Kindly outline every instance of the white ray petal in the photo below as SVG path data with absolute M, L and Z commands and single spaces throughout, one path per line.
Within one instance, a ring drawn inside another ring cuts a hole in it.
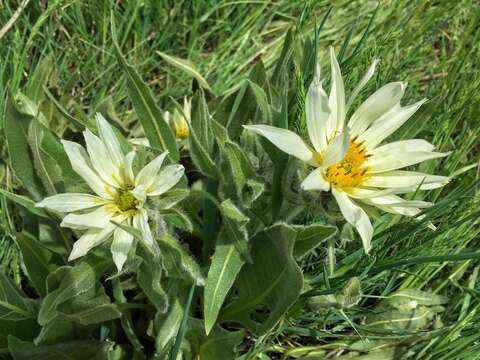
M 165 158 L 169 152 L 165 151 L 150 162 L 144 167 L 140 171 L 137 175 L 135 179 L 135 185 L 143 185 L 146 189 L 150 187 L 153 183 L 160 169 Z
M 368 168 L 367 174 L 374 174 L 398 169 L 432 159 L 444 157 L 450 154 L 448 153 L 429 152 L 423 151 L 416 151 L 414 152 L 406 152 L 400 155 L 398 154 L 394 154 L 383 156 L 373 156 L 367 160 L 363 165 Z
M 336 136 L 329 144 L 326 150 L 322 155 L 322 166 L 327 167 L 340 161 L 344 158 L 348 150 L 349 146 L 349 134 L 348 127 L 346 127 L 343 132 Z
M 371 248 L 371 241 L 373 234 L 373 228 L 368 216 L 364 210 L 360 207 L 354 204 L 349 198 L 345 192 L 339 191 L 332 187 L 332 192 L 338 204 L 341 211 L 347 222 L 354 226 L 360 235 L 364 247 L 364 251 L 368 254 Z
M 391 188 L 385 189 L 366 188 L 360 187 L 356 187 L 346 190 L 348 196 L 353 198 L 362 200 L 365 199 L 377 197 L 391 194 L 396 193 L 396 189 L 389 189 Z M 362 186 L 364 185 L 362 182 Z
M 115 224 L 109 223 L 102 229 L 93 229 L 89 230 L 83 235 L 74 243 L 73 248 L 69 256 L 68 260 L 71 261 L 81 257 L 85 255 L 93 248 L 99 245 L 103 242 L 108 239 L 115 229 Z M 125 218 L 116 217 L 118 218 L 114 218 L 115 221 L 120 222 Z
M 126 261 L 130 250 L 133 243 L 133 235 L 117 227 L 114 232 L 113 239 L 111 246 L 111 251 L 114 262 L 117 268 L 118 272 L 121 272 L 122 268 Z
M 176 164 L 178 165 L 169 165 L 164 168 L 156 177 L 154 182 L 147 191 L 147 196 L 157 196 L 162 194 L 166 192 L 176 185 L 184 175 L 184 166 Z
M 405 207 L 395 206 L 383 205 L 369 204 L 376 207 L 385 212 L 392 213 L 390 214 L 395 214 L 412 217 L 418 215 L 421 211 L 420 209 L 413 207 Z M 418 219 L 420 219 L 424 216 L 420 216 L 422 217 L 418 217 Z
M 332 83 L 331 90 L 329 98 L 329 103 L 331 111 L 331 118 L 330 129 L 328 127 L 329 133 L 338 133 L 342 132 L 344 127 L 346 107 L 345 104 L 345 96 L 344 85 L 339 64 L 338 64 L 333 47 L 330 47 L 331 73 Z
M 90 160 L 93 166 L 93 167 L 103 180 L 113 186 L 118 187 L 119 185 L 118 181 L 120 180 L 119 168 L 115 166 L 113 162 L 109 156 L 105 145 L 100 138 L 95 135 L 87 128 L 83 133 L 87 147 L 87 151 L 90 157 Z
M 133 224 L 132 222 L 133 227 L 141 231 L 144 241 L 148 244 L 153 244 L 153 238 L 148 222 L 148 215 L 145 209 L 142 209 L 138 211 L 138 212 L 133 218 Z
M 346 107 L 346 111 L 347 113 L 349 109 L 356 97 L 372 77 L 374 74 L 377 63 L 378 65 L 379 59 L 374 59 L 374 60 L 370 67 L 356 86 L 348 99 Z
M 126 179 L 125 179 L 127 183 L 133 184 L 135 178 L 133 170 L 133 162 L 136 155 L 136 151 L 130 151 L 125 157 L 125 173 Z
M 305 162 L 309 162 L 313 158 L 313 153 L 301 138 L 296 134 L 290 130 L 264 125 L 244 125 L 243 127 L 246 129 L 254 132 L 265 137 L 281 150 Z
M 137 185 L 131 192 L 132 195 L 143 204 L 145 202 L 147 194 L 146 190 L 145 185 L 141 184 L 139 185 Z
M 82 230 L 82 229 L 95 228 L 103 228 L 107 225 L 114 214 L 114 211 L 112 211 L 111 205 L 105 205 L 98 208 L 93 211 L 83 214 L 70 214 L 66 215 L 60 225 L 63 227 Z
M 391 155 L 389 154 L 400 156 L 403 152 L 425 151 L 430 152 L 434 150 L 434 146 L 426 140 L 420 139 L 407 139 L 409 140 L 404 140 L 392 142 L 368 151 L 368 153 L 377 156 L 382 155 Z
M 418 200 L 406 200 L 398 196 L 394 195 L 387 195 L 385 196 L 381 196 L 368 199 L 369 203 L 376 206 L 376 205 L 396 207 L 420 208 L 424 208 L 429 207 L 433 205 L 431 202 L 427 202 Z
M 360 134 L 358 138 L 360 141 L 365 140 L 365 144 L 368 149 L 373 149 L 385 139 L 392 134 L 399 128 L 419 109 L 422 104 L 426 102 L 426 98 L 412 105 L 401 107 L 397 106 L 382 116 L 372 124 L 370 128 L 364 132 Z
M 314 170 L 303 180 L 301 184 L 301 188 L 306 191 L 313 190 L 328 191 L 330 188 L 330 183 L 325 180 L 323 176 L 324 168 L 318 168 Z
M 353 136 L 361 135 L 367 128 L 383 115 L 392 110 L 395 106 L 399 106 L 400 101 L 405 91 L 406 85 L 401 82 L 393 82 L 385 85 L 379 89 L 364 101 L 354 113 L 349 121 L 349 125 Z
M 443 186 L 447 184 L 450 180 L 449 177 L 433 175 L 418 172 L 408 171 L 397 170 L 373 175 L 365 180 L 361 185 L 385 188 L 412 188 L 415 190 L 421 185 L 421 190 L 425 190 Z
M 98 113 L 96 115 L 97 127 L 101 139 L 105 145 L 109 156 L 117 168 L 121 167 L 124 162 L 124 156 L 119 142 L 110 125 L 103 116 L 102 114 Z
M 312 144 L 316 151 L 320 153 L 327 145 L 328 134 L 327 133 L 327 124 L 330 114 L 330 110 L 328 97 L 323 88 L 317 71 L 316 75 L 310 86 L 305 100 L 306 120 L 309 137 Z
M 109 201 L 100 197 L 88 194 L 74 193 L 64 193 L 62 194 L 58 194 L 44 199 L 35 205 L 37 207 L 46 208 L 54 210 L 60 212 L 72 212 L 76 211 L 90 209 L 102 205 L 109 203 Z
M 89 159 L 85 150 L 82 146 L 74 142 L 63 140 L 61 141 L 74 171 L 84 179 L 85 181 L 94 192 L 104 198 L 111 198 L 110 194 L 112 191 L 110 185 L 103 181 L 96 172 L 92 169 L 90 159 Z

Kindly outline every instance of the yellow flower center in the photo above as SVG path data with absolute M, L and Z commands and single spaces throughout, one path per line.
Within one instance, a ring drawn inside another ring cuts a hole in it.
M 131 192 L 132 187 L 127 187 L 118 190 L 114 198 L 115 203 L 119 211 L 119 212 L 123 213 L 132 211 L 136 211 L 139 204 L 139 200 L 134 197 Z
M 187 125 L 183 124 L 179 126 L 175 126 L 175 135 L 177 139 L 182 139 L 180 140 L 186 139 L 189 135 L 189 129 Z
M 326 180 L 335 186 L 343 189 L 358 186 L 361 182 L 365 180 L 368 168 L 362 166 L 369 156 L 367 154 L 367 150 L 363 142 L 356 142 L 356 138 L 350 139 L 350 146 L 343 160 L 328 167 L 324 175 Z

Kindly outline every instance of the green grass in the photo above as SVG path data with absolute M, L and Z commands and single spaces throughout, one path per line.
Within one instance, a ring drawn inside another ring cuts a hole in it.
M 308 356 L 313 359 L 332 358 L 362 358 L 349 350 L 359 336 L 352 328 L 352 321 L 361 337 L 370 339 L 369 345 L 384 344 L 385 353 L 371 353 L 369 359 L 405 358 L 420 359 L 475 359 L 480 357 L 480 288 L 478 284 L 480 233 L 479 161 L 480 115 L 480 4 L 473 1 L 382 1 L 378 4 L 374 1 L 309 1 L 228 1 L 191 1 L 124 1 L 114 10 L 122 49 L 158 97 L 159 104 L 164 110 L 173 106 L 171 97 L 179 101 L 183 96 L 192 94 L 189 78 L 163 61 L 156 51 L 191 59 L 217 95 L 234 90 L 260 57 L 269 69 L 279 55 L 285 34 L 290 27 L 296 27 L 300 39 L 313 36 L 314 25 L 331 11 L 319 35 L 319 56 L 324 69 L 328 74 L 328 46 L 333 45 L 340 55 L 347 91 L 351 90 L 374 58 L 381 59 L 376 75 L 353 106 L 385 82 L 400 80 L 409 82 L 405 102 L 413 102 L 425 97 L 430 101 L 395 136 L 399 138 L 425 138 L 437 146 L 440 151 L 452 151 L 451 155 L 441 161 L 431 161 L 420 167 L 421 171 L 457 176 L 447 187 L 423 195 L 425 200 L 436 202 L 436 206 L 426 211 L 426 219 L 421 222 L 379 213 L 376 221 L 372 257 L 361 257 L 360 244 L 337 242 L 335 277 L 328 278 L 324 273 L 325 253 L 321 250 L 305 259 L 302 265 L 312 287 L 275 332 L 244 346 L 249 358 L 270 359 Z M 50 59 L 54 64 L 48 85 L 51 95 L 70 113 L 80 118 L 90 116 L 98 109 L 107 110 L 130 136 L 142 135 L 126 95 L 125 79 L 115 60 L 109 25 L 111 5 L 110 1 L 50 1 L 31 2 L 0 42 L 0 107 L 3 111 L 6 92 L 20 90 L 35 94 L 31 85 L 41 62 Z M 448 300 L 424 326 L 408 329 L 387 329 L 366 324 L 365 319 L 378 311 L 381 300 L 399 289 L 418 289 L 446 296 Z M 0 261 L 18 283 L 21 279 L 21 265 L 14 241 L 18 219 L 15 208 L 2 197 L 0 220 Z M 319 309 L 314 296 L 344 289 L 348 278 L 358 276 L 365 295 L 358 304 L 340 311 Z M 21 190 L 8 168 L 5 144 L 1 137 L 1 174 L 2 188 Z M 0 24 L 5 24 L 18 6 L 15 1 L 3 1 L 0 7 Z M 59 135 L 69 131 L 57 108 L 43 109 L 57 113 L 57 122 L 51 125 Z M 438 227 L 434 232 L 426 226 L 429 220 Z

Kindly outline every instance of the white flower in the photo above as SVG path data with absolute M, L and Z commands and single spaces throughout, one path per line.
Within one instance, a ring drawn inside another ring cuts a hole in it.
M 309 190 L 331 191 L 336 200 L 345 219 L 356 228 L 362 239 L 365 252 L 369 253 L 373 229 L 367 214 L 357 203 L 363 203 L 374 206 L 391 213 L 413 216 L 419 213 L 420 209 L 432 205 L 423 201 L 408 201 L 396 195 L 420 190 L 433 189 L 444 185 L 449 181 L 448 177 L 431 175 L 417 172 L 397 170 L 424 161 L 449 155 L 444 153 L 434 152 L 434 146 L 422 139 L 402 140 L 383 145 L 381 143 L 409 119 L 426 100 L 422 100 L 409 106 L 401 106 L 400 101 L 407 86 L 401 82 L 390 83 L 380 88 L 372 95 L 353 113 L 345 127 L 346 114 L 355 97 L 373 75 L 377 62 L 374 62 L 346 101 L 343 81 L 338 62 L 331 47 L 331 91 L 328 97 L 323 89 L 318 65 L 306 97 L 305 105 L 307 128 L 312 147 L 308 145 L 296 134 L 288 130 L 264 125 L 252 125 L 243 127 L 267 138 L 281 150 L 315 167 L 301 184 L 302 189 Z
M 74 142 L 62 140 L 63 145 L 73 168 L 86 182 L 96 195 L 77 193 L 67 193 L 55 195 L 44 199 L 35 205 L 70 214 L 64 216 L 61 226 L 86 231 L 74 244 L 69 260 L 73 260 L 85 255 L 89 250 L 105 241 L 113 234 L 113 240 L 111 247 L 113 259 L 120 272 L 133 242 L 133 236 L 115 225 L 112 221 L 129 225 L 139 230 L 142 234 L 145 242 L 150 243 L 154 242 L 148 223 L 147 211 L 143 207 L 147 197 L 162 195 L 178 183 L 184 173 L 183 165 L 169 165 L 160 171 L 163 161 L 169 152 L 164 152 L 148 164 L 135 176 L 133 172 L 132 165 L 135 155 L 134 150 L 124 156 L 117 138 L 108 123 L 101 114 L 97 114 L 97 127 L 100 138 L 87 129 L 84 133 L 87 149 Z

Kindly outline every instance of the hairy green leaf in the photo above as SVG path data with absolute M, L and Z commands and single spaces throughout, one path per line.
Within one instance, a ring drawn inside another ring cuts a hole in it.
M 11 166 L 15 174 L 36 201 L 42 198 L 41 184 L 35 172 L 28 141 L 28 128 L 32 116 L 19 112 L 14 101 L 13 97 L 9 95 L 6 102 L 6 111 L 4 121 L 4 129 L 7 146 L 9 153 Z
M 234 244 L 225 231 L 220 234 L 213 256 L 206 282 L 204 292 L 204 306 L 205 330 L 208 335 L 217 320 L 218 315 L 227 295 L 231 288 L 244 263 L 244 259 Z
M 243 324 L 258 334 L 263 334 L 273 327 L 281 318 L 298 297 L 303 286 L 303 277 L 300 269 L 294 260 L 293 253 L 296 235 L 296 231 L 288 225 L 280 223 L 272 226 L 260 232 L 251 241 L 253 262 L 244 266 L 238 277 L 234 287 L 238 293 L 238 297 L 224 309 L 220 316 L 222 321 L 235 321 Z
M 35 288 L 42 297 L 46 296 L 47 292 L 46 287 L 46 280 L 49 274 L 53 271 L 62 263 L 60 257 L 56 254 L 48 250 L 41 245 L 40 241 L 24 231 L 17 236 L 17 242 L 22 253 L 22 256 L 27 273 Z
M 59 268 L 48 276 L 47 281 L 47 286 L 48 294 L 44 299 L 41 305 L 38 317 L 38 321 L 40 325 L 45 325 L 57 315 L 57 309 L 61 304 L 66 302 L 73 298 L 86 293 L 94 291 L 99 278 L 111 264 L 110 259 L 106 260 L 100 260 L 94 257 L 91 262 L 83 261 L 74 267 L 64 266 Z
M 111 24 L 112 36 L 114 44 L 115 53 L 118 61 L 127 76 L 128 92 L 138 117 L 144 129 L 145 134 L 152 146 L 162 150 L 168 150 L 170 156 L 174 161 L 178 161 L 179 155 L 174 135 L 169 125 L 165 122 L 162 114 L 154 99 L 152 92 L 143 81 L 138 73 L 133 66 L 128 64 L 118 44 L 114 19 L 112 14 Z

